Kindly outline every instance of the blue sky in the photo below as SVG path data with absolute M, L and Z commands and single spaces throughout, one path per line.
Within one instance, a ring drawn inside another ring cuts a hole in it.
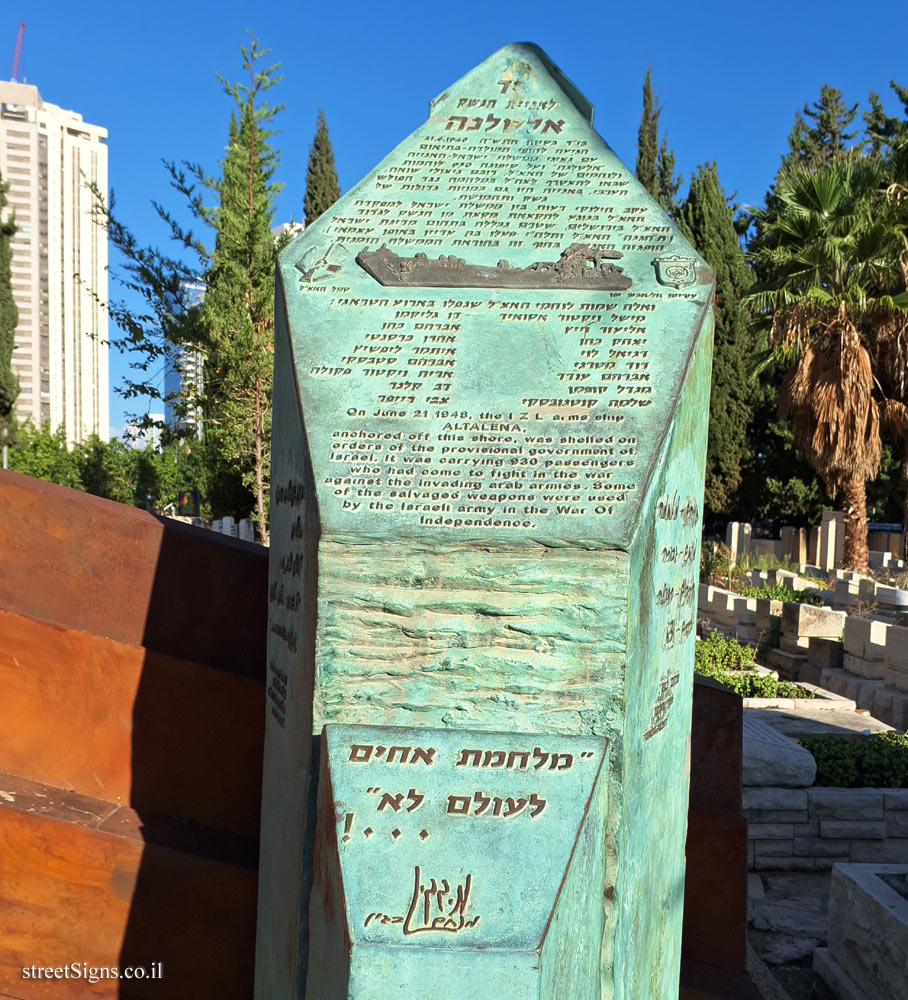
M 428 101 L 502 45 L 526 40 L 539 43 L 596 106 L 595 128 L 633 169 L 643 76 L 650 63 L 664 107 L 662 121 L 685 181 L 700 162 L 716 159 L 724 187 L 745 203 L 758 203 L 772 180 L 798 107 L 817 98 L 821 85 L 828 82 L 865 107 L 869 90 L 880 92 L 893 112 L 889 78 L 908 87 L 908 51 L 903 44 L 904 0 L 879 0 L 866 6 L 841 2 L 685 3 L 501 2 L 390 3 L 386 0 L 255 5 L 227 0 L 132 5 L 101 0 L 88 7 L 54 0 L 38 3 L 7 4 L 0 39 L 11 65 L 18 23 L 27 23 L 20 73 L 49 101 L 82 113 L 85 119 L 108 129 L 110 183 L 121 215 L 143 242 L 162 243 L 167 237 L 150 204 L 153 198 L 176 210 L 178 195 L 169 191 L 161 158 L 198 161 L 214 172 L 224 149 L 231 104 L 214 75 L 240 78 L 240 48 L 252 29 L 281 65 L 285 80 L 272 94 L 288 106 L 280 118 L 283 183 L 277 221 L 301 218 L 307 155 L 319 106 L 326 114 L 343 192 L 351 187 L 426 118 Z M 125 359 L 111 354 L 111 425 L 118 432 L 136 402 L 124 403 L 113 391 L 126 369 Z

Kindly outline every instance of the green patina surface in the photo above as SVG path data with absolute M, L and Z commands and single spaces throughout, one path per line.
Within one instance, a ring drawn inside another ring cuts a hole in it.
M 699 512 L 703 491 L 706 431 L 712 352 L 711 319 L 696 346 L 668 439 L 664 445 L 631 550 L 630 585 L 628 599 L 628 641 L 622 747 L 620 817 L 613 841 L 617 850 L 615 936 L 605 938 L 605 949 L 614 949 L 602 966 L 614 970 L 613 992 L 604 995 L 629 1000 L 642 996 L 672 999 L 678 994 L 688 790 L 696 604 L 702 524 Z
M 306 968 L 308 867 L 299 857 L 309 770 L 309 738 L 327 722 L 609 738 L 606 870 L 599 885 L 587 888 L 605 921 L 597 986 L 605 1000 L 675 1000 L 678 986 L 695 604 L 712 340 L 712 275 L 592 128 L 592 109 L 537 48 L 520 44 L 500 51 L 436 99 L 426 123 L 284 252 L 278 272 L 272 516 L 271 616 L 260 920 L 267 913 L 269 937 L 259 935 L 258 1000 L 302 997 Z M 553 288 L 395 287 L 380 284 L 355 261 L 358 252 L 386 246 L 402 257 L 451 255 L 489 268 L 505 257 L 514 269 L 556 259 L 572 244 L 611 248 L 631 286 L 626 290 Z
M 374 1000 L 400 994 L 419 1000 L 479 1000 L 486 997 L 597 999 L 603 909 L 589 887 L 603 881 L 607 744 L 601 739 L 389 727 L 327 726 L 324 734 L 319 806 L 320 829 L 311 907 L 312 944 L 307 995 L 315 1000 Z
M 430 534 L 444 537 L 628 545 L 680 389 L 683 373 L 711 294 L 712 278 L 681 235 L 590 126 L 590 106 L 568 90 L 535 46 L 511 46 L 495 54 L 433 102 L 430 119 L 285 250 L 280 265 L 323 531 L 332 535 Z M 631 288 L 625 291 L 469 287 L 440 288 L 384 287 L 354 261 L 359 251 L 387 246 L 402 255 L 450 256 L 492 266 L 505 257 L 515 269 L 558 258 L 573 243 L 614 248 Z M 690 260 L 689 283 L 677 288 L 658 282 L 655 260 L 675 256 Z
M 536 545 L 516 547 L 419 543 L 348 545 L 323 540 L 320 551 L 318 677 L 315 704 L 316 726 L 325 721 L 373 722 L 377 714 L 385 724 L 415 724 L 494 729 L 516 727 L 524 731 L 607 734 L 622 717 L 628 556 L 613 550 L 577 551 Z

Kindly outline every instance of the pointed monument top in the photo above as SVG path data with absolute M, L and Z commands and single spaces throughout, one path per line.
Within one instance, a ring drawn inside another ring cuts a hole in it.
M 582 540 L 601 545 L 626 545 L 634 532 L 673 419 L 688 364 L 711 301 L 713 276 L 668 217 L 592 128 L 592 106 L 537 46 L 519 43 L 498 51 L 432 101 L 429 119 L 283 252 L 280 268 L 290 326 L 299 398 L 313 459 L 323 531 L 341 534 L 434 533 L 499 539 Z
M 560 89 L 588 124 L 593 125 L 594 107 L 574 84 L 537 44 L 529 42 L 521 42 L 504 46 L 459 80 L 450 88 L 430 102 L 429 111 L 430 117 L 443 112 L 445 103 L 452 91 L 482 83 L 476 78 L 485 73 L 498 74 L 500 87 L 512 83 L 513 99 L 520 100 L 516 92 L 522 87 L 538 86 L 540 73 L 547 75 L 555 86 Z

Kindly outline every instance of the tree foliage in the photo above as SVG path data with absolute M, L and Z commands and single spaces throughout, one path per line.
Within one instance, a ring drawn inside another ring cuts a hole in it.
M 304 200 L 305 224 L 310 225 L 340 198 L 340 191 L 333 153 L 324 113 L 319 109 L 315 134 L 309 152 Z
M 62 486 L 78 489 L 82 488 L 77 453 L 68 449 L 62 427 L 52 434 L 47 424 L 38 431 L 30 422 L 19 427 L 9 457 L 9 468 L 15 471 Z
M 858 134 L 857 130 L 850 132 L 846 131 L 856 117 L 858 103 L 849 107 L 845 102 L 841 91 L 825 83 L 821 88 L 819 99 L 810 106 L 805 104 L 802 110 L 796 114 L 795 123 L 789 136 L 789 152 L 782 162 L 784 166 L 798 164 L 815 169 L 835 158 L 844 150 L 849 147 Z
M 748 367 L 753 345 L 749 313 L 744 298 L 752 282 L 752 277 L 734 227 L 733 214 L 720 183 L 715 162 L 700 167 L 691 179 L 689 193 L 679 212 L 679 227 L 716 274 L 716 313 L 705 493 L 705 505 L 712 514 L 737 510 L 740 505 L 739 492 L 744 471 L 749 459 L 749 427 L 752 389 Z
M 902 104 L 903 116 L 899 118 L 886 113 L 879 95 L 872 91 L 869 96 L 870 110 L 864 114 L 868 148 L 872 154 L 881 156 L 889 162 L 899 167 L 906 153 L 905 145 L 908 140 L 908 88 L 901 87 L 892 79 L 889 85 Z
M 219 467 L 208 452 L 211 447 L 206 441 L 173 439 L 159 450 L 149 445 L 141 449 L 131 447 L 121 440 L 104 441 L 93 435 L 80 444 L 67 446 L 62 429 L 54 433 L 46 425 L 39 430 L 28 421 L 20 427 L 10 450 L 10 469 L 56 484 L 143 509 L 150 503 L 156 511 L 162 512 L 170 506 L 177 507 L 179 492 L 197 490 L 202 494 L 202 516 L 208 518 L 220 516 L 220 509 L 235 509 L 229 496 L 222 495 L 239 486 L 234 479 L 232 485 L 216 481 Z
M 7 203 L 6 198 L 7 185 L 0 180 L 0 430 L 9 429 L 12 419 L 13 409 L 19 390 L 18 380 L 12 370 L 11 360 L 15 344 L 15 330 L 18 320 L 18 312 L 13 296 L 11 281 L 11 261 L 12 253 L 10 240 L 16 231 L 15 218 L 2 218 Z
M 637 143 L 637 155 L 635 173 L 641 184 L 655 197 L 658 189 L 657 159 L 658 155 L 658 124 L 661 108 L 653 94 L 652 85 L 652 66 L 647 69 L 643 87 L 643 105 Z
M 268 539 L 267 530 L 273 376 L 274 271 L 279 247 L 271 233 L 276 197 L 281 187 L 273 180 L 280 156 L 271 144 L 274 119 L 282 108 L 267 105 L 263 94 L 280 80 L 276 75 L 277 66 L 260 69 L 257 64 L 265 55 L 254 40 L 249 48 L 243 48 L 243 68 L 249 73 L 249 84 L 223 84 L 236 104 L 220 178 L 213 180 L 195 171 L 196 178 L 216 197 L 216 205 L 199 213 L 215 232 L 215 245 L 205 277 L 207 288 L 201 315 L 206 337 L 205 422 L 256 497 L 256 519 L 262 539 Z
M 137 310 L 131 303 L 111 302 L 110 313 L 121 333 L 111 341 L 131 356 L 129 376 L 117 391 L 126 398 L 164 399 L 160 384 L 165 368 L 179 364 L 183 351 L 199 350 L 205 359 L 204 386 L 189 386 L 181 399 L 167 401 L 186 412 L 202 409 L 204 442 L 191 446 L 208 464 L 206 479 L 214 514 L 244 517 L 253 509 L 261 537 L 267 541 L 273 353 L 273 274 L 280 245 L 271 235 L 276 197 L 281 186 L 274 181 L 280 154 L 273 148 L 274 122 L 282 107 L 268 105 L 263 95 L 280 80 L 277 65 L 261 66 L 267 54 L 254 38 L 241 52 L 246 82 L 233 84 L 219 76 L 222 87 L 233 103 L 226 149 L 218 175 L 210 175 L 197 163 L 164 161 L 172 184 L 190 215 L 206 229 L 214 246 L 209 246 L 158 202 L 153 203 L 171 238 L 173 253 L 140 244 L 116 214 L 112 195 L 108 205 L 98 191 L 98 210 L 121 261 L 115 277 L 143 305 Z M 206 289 L 203 302 L 198 301 L 200 287 Z M 136 421 L 140 427 L 148 426 L 148 419 Z
M 793 437 L 832 495 L 843 493 L 846 512 L 845 563 L 854 570 L 867 570 L 866 480 L 875 477 L 881 461 L 880 413 L 871 356 L 874 344 L 908 329 L 908 299 L 899 262 L 906 248 L 905 235 L 893 215 L 893 200 L 884 190 L 879 162 L 854 152 L 837 156 L 814 170 L 795 164 L 782 171 L 776 184 L 777 210 L 758 214 L 760 237 L 753 248 L 755 264 L 766 277 L 754 290 L 752 300 L 759 314 L 769 321 L 774 357 L 787 369 L 780 390 L 780 415 L 792 417 Z
M 790 422 L 779 415 L 779 389 L 785 371 L 770 367 L 751 377 L 750 459 L 743 475 L 738 513 L 742 519 L 779 521 L 785 524 L 807 526 L 818 524 L 823 509 L 830 509 L 832 503 L 827 494 L 822 479 L 806 461 L 803 452 L 796 444 Z M 754 330 L 755 344 L 753 359 L 769 353 L 770 342 L 767 330 Z
M 669 214 L 674 216 L 678 211 L 677 195 L 683 179 L 675 175 L 675 155 L 668 147 L 667 136 L 663 134 L 661 146 L 659 140 L 659 119 L 663 109 L 652 89 L 652 67 L 648 67 L 644 81 L 643 90 L 643 106 L 640 126 L 638 131 L 637 156 L 635 173 L 638 180 Z

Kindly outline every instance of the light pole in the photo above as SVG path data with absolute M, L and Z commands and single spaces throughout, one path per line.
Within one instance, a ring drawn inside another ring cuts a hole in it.
M 4 470 L 8 469 L 8 444 L 7 442 L 9 430 L 5 425 L 2 429 L 2 438 L 3 442 L 2 451 L 2 467 Z

